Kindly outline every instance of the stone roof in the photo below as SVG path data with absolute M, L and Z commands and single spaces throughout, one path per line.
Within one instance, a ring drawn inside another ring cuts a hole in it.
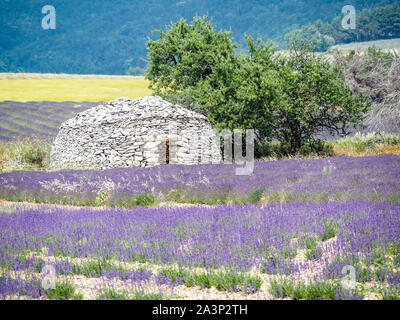
M 74 117 L 63 123 L 62 126 L 69 127 L 76 127 L 97 124 L 115 123 L 121 121 L 128 120 L 158 119 L 162 118 L 191 119 L 208 120 L 205 116 L 190 110 L 180 105 L 175 105 L 164 100 L 158 96 L 149 96 L 133 100 L 123 97 L 105 103 L 79 113 Z

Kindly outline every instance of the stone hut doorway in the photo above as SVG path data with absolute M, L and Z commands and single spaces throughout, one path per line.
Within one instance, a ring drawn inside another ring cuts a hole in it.
M 169 164 L 170 162 L 170 140 L 168 139 L 166 139 L 166 164 Z

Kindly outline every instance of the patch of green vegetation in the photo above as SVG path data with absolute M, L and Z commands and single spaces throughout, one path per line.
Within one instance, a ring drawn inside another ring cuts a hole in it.
M 156 198 L 151 194 L 145 193 L 147 194 L 141 194 L 135 197 L 135 205 L 140 206 L 150 206 L 155 204 L 156 202 Z
M 265 189 L 264 187 L 257 187 L 250 191 L 247 196 L 247 203 L 255 203 L 260 202 L 261 199 L 264 193 Z
M 391 147 L 395 147 L 400 145 L 400 136 L 395 134 L 379 133 L 372 132 L 365 134 L 357 133 L 353 136 L 344 138 L 326 143 L 330 145 L 333 149 L 336 155 L 348 155 L 352 156 L 356 155 L 375 154 L 380 153 L 379 150 L 384 150 L 387 146 Z M 394 152 L 397 149 L 393 149 Z
M 269 285 L 269 291 L 275 298 L 279 297 L 283 298 L 284 297 L 293 297 L 295 288 L 294 281 L 289 279 L 271 279 Z
M 76 293 L 76 288 L 73 284 L 66 282 L 57 282 L 54 289 L 50 289 L 46 290 L 45 291 L 46 296 L 51 299 L 61 300 L 70 299 L 82 300 L 83 299 L 83 295 L 79 293 Z
M 97 297 L 98 300 L 126 300 L 126 296 L 123 290 L 117 290 L 113 288 L 106 288 L 101 290 Z
M 218 290 L 229 290 L 227 291 L 241 290 L 247 293 L 253 292 L 260 289 L 261 285 L 261 278 L 257 276 L 253 276 L 241 273 L 225 272 L 202 272 L 198 273 L 185 270 L 180 270 L 173 268 L 165 268 L 160 271 L 160 275 L 171 280 L 172 283 L 182 283 L 188 287 L 197 286 L 209 288 L 214 287 Z
M 106 200 L 105 203 L 106 205 L 113 206 L 121 208 L 131 208 L 137 206 L 153 206 L 160 202 L 154 195 L 147 193 L 143 194 L 140 194 L 136 196 L 133 197 L 129 195 L 123 194 L 119 194 L 113 202 L 110 198 L 110 201 Z
M 285 245 L 281 252 L 281 256 L 286 259 L 290 259 L 294 258 L 297 254 L 297 247 L 289 246 L 290 245 Z
M 400 203 L 400 192 L 396 192 L 398 193 L 391 194 L 388 198 L 388 200 L 392 203 Z
M 381 298 L 384 300 L 400 300 L 400 285 L 395 286 L 390 288 L 386 288 L 381 290 L 380 291 L 383 297 Z
M 102 276 L 106 272 L 112 271 L 117 272 L 122 279 L 126 279 L 128 271 L 125 267 L 115 264 L 104 259 L 100 260 L 92 260 L 84 262 L 74 265 L 71 270 L 71 274 L 79 274 L 84 275 L 88 277 Z M 63 272 L 59 273 L 63 275 Z
M 306 249 L 311 250 L 315 248 L 318 244 L 318 239 L 316 237 L 312 236 L 306 236 L 304 239 L 304 244 Z
M 111 190 L 105 189 L 101 189 L 97 194 L 95 198 L 94 204 L 96 207 L 105 206 L 109 200 L 111 196 Z
M 323 253 L 322 249 L 318 246 L 319 240 L 317 237 L 313 236 L 306 236 L 303 241 L 304 241 L 304 245 L 306 250 L 305 255 L 309 260 L 314 260 L 318 259 L 322 257 Z
M 178 188 L 171 190 L 168 192 L 166 192 L 165 197 L 166 201 L 169 201 L 178 203 L 182 202 L 182 194 L 184 190 L 184 186 L 179 186 Z
M 24 138 L 22 139 L 9 142 L 0 142 L 0 172 L 6 172 L 14 170 L 44 170 L 48 168 L 51 146 L 50 144 L 41 140 Z
M 316 260 L 321 258 L 323 254 L 323 252 L 321 248 L 319 247 L 314 247 L 316 248 L 306 250 L 305 255 L 307 259 L 312 260 Z
M 337 229 L 337 224 L 331 219 L 327 219 L 323 224 L 323 229 L 320 235 L 320 239 L 323 241 L 325 241 L 331 238 L 335 237 Z
M 129 291 L 111 288 L 103 288 L 96 298 L 99 300 L 164 300 L 167 298 L 164 296 L 160 293 L 147 292 L 139 291 Z
M 360 293 L 356 290 L 354 292 L 350 292 L 346 293 L 345 289 L 337 282 L 330 282 L 326 281 L 320 282 L 311 282 L 307 283 L 303 282 L 296 283 L 292 280 L 286 279 L 272 279 L 270 282 L 269 292 L 276 297 L 290 297 L 296 300 L 300 299 L 311 300 L 323 299 L 328 300 L 332 300 L 350 298 L 354 296 L 359 296 Z

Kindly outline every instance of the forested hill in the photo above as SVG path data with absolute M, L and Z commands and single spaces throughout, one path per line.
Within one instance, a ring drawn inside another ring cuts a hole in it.
M 321 19 L 322 22 L 328 22 L 340 15 L 343 5 L 354 5 L 356 10 L 369 9 L 398 2 L 399 1 L 379 0 L 338 1 L 332 0 L 158 0 L 98 0 L 94 1 L 68 0 L 54 0 L 50 1 L 36 0 L 0 0 L 0 72 L 27 72 L 125 74 L 129 67 L 144 67 L 146 56 L 146 41 L 152 30 L 163 28 L 167 25 L 183 17 L 191 21 L 193 16 L 208 14 L 219 28 L 232 30 L 236 41 L 243 45 L 243 33 L 268 40 L 282 41 L 285 34 Z M 43 5 L 53 5 L 56 10 L 56 30 L 43 30 L 41 24 L 42 19 L 45 15 L 41 12 Z
M 334 44 L 339 44 L 355 42 L 370 41 L 387 39 L 400 38 L 400 3 L 394 3 L 393 5 L 389 5 L 372 9 L 364 9 L 359 11 L 356 16 L 356 29 L 347 29 L 341 28 L 342 17 L 338 16 L 329 23 L 323 23 L 320 19 L 313 24 L 308 25 L 298 30 L 293 30 L 284 37 L 289 38 L 298 37 L 313 42 L 314 46 L 317 51 L 324 51 Z

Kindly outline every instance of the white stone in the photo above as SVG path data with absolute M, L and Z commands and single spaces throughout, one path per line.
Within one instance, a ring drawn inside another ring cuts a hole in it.
M 217 163 L 221 161 L 220 149 L 210 123 L 207 118 L 202 115 L 178 105 L 174 105 L 156 96 L 151 96 L 132 100 L 125 98 L 120 98 L 79 113 L 73 118 L 66 121 L 61 125 L 51 151 L 50 164 L 52 168 L 94 168 L 101 169 L 119 167 L 139 166 L 143 167 L 156 165 L 165 162 L 167 139 L 169 140 L 170 163 L 178 163 L 189 164 L 210 162 Z M 199 136 L 204 138 L 199 140 Z

